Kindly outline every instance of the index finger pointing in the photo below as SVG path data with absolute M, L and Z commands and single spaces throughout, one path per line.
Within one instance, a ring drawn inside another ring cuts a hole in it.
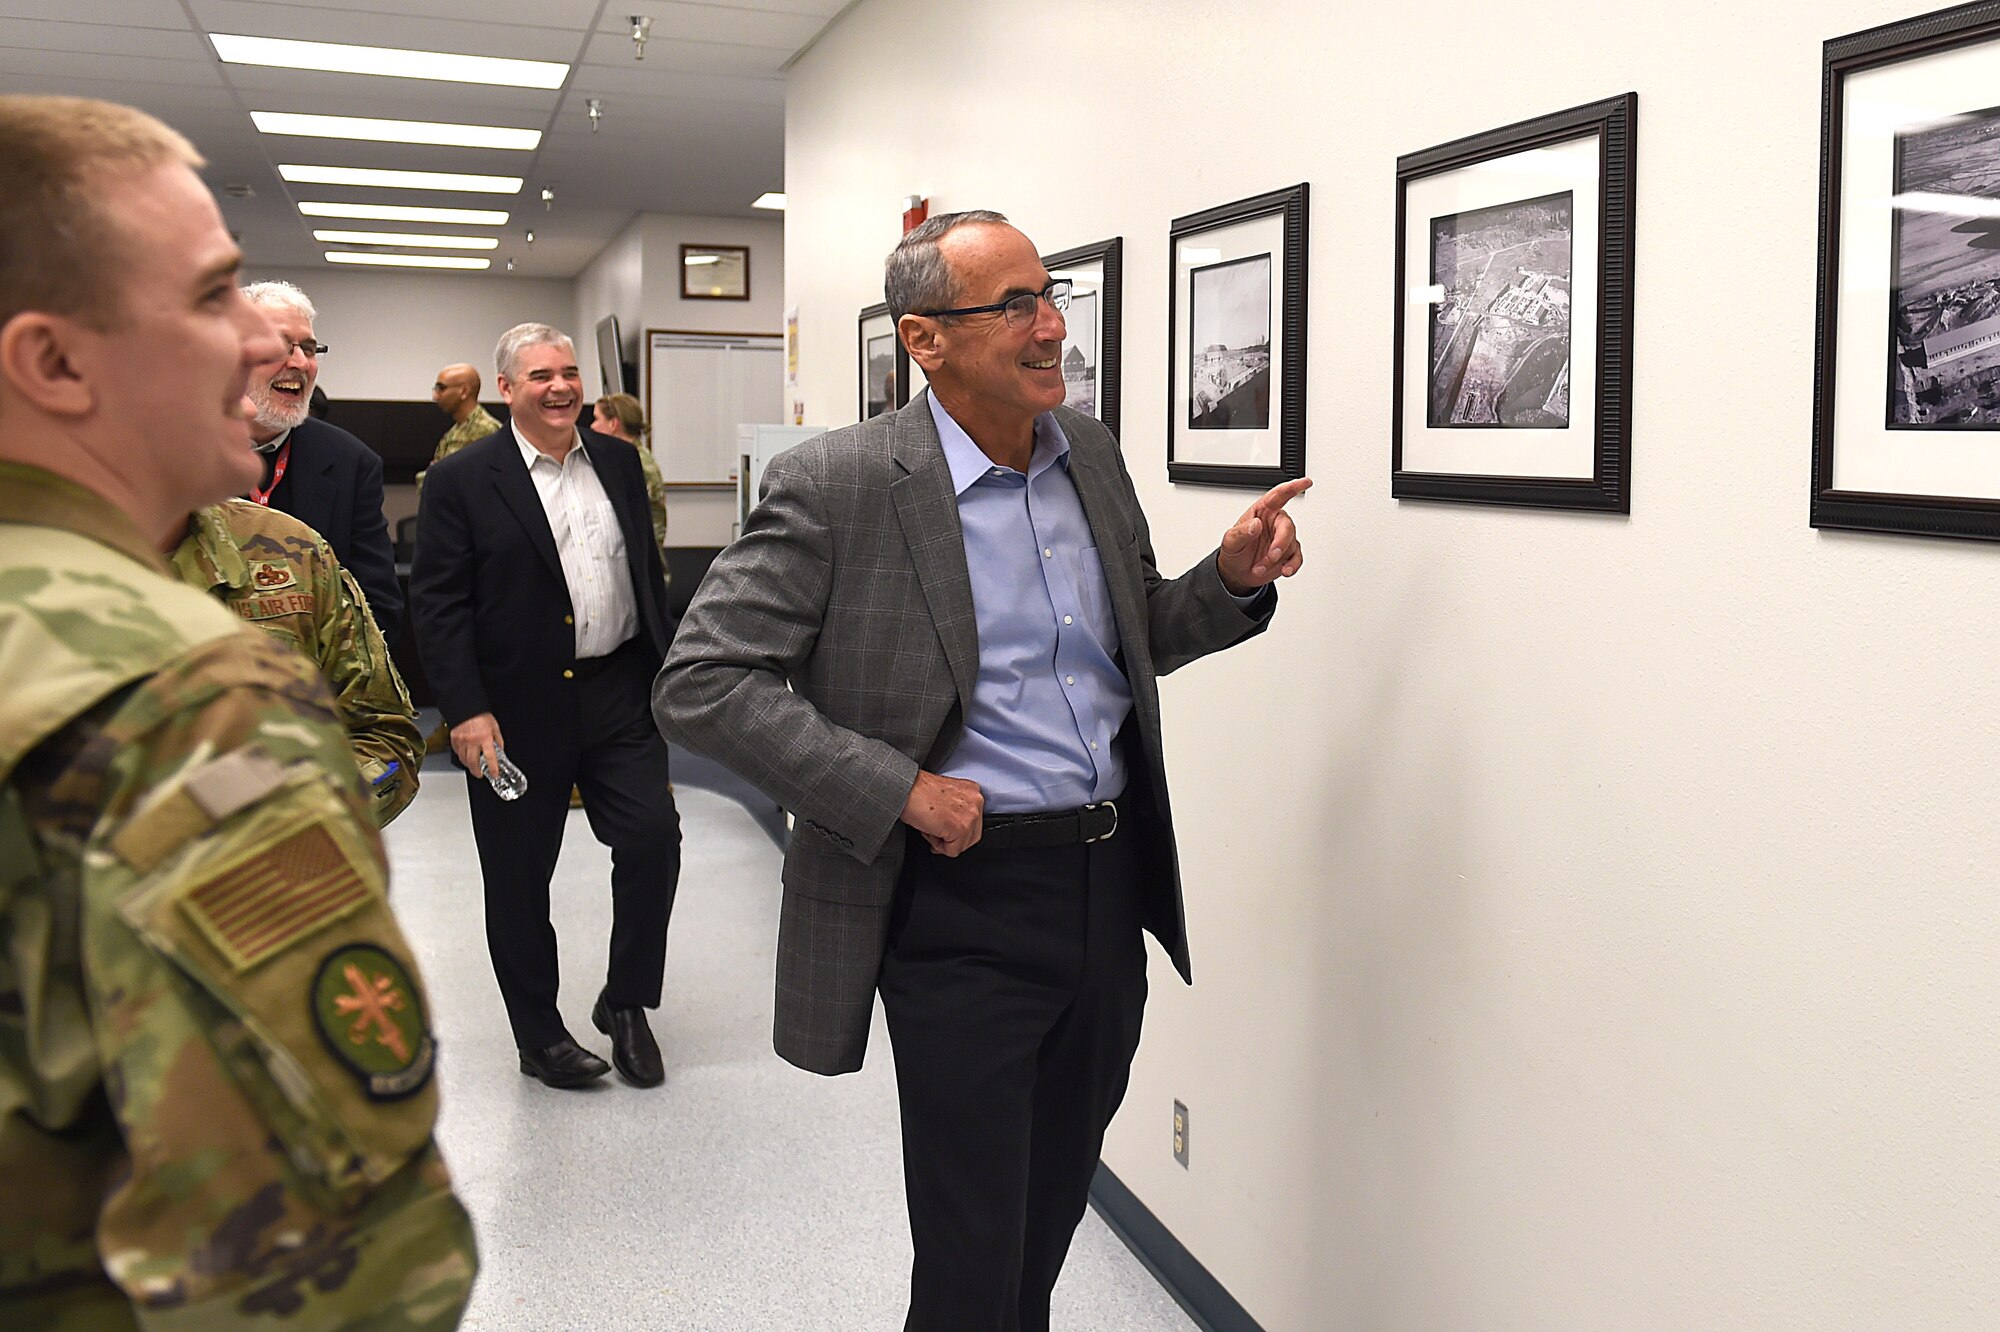
M 1253 506 L 1253 510 L 1262 512 L 1282 510 L 1289 502 L 1311 488 L 1313 482 L 1310 477 L 1300 477 L 1280 484 L 1266 492 Z

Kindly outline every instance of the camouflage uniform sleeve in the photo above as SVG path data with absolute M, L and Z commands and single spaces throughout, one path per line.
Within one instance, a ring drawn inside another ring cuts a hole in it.
M 328 562 L 321 565 L 326 586 L 317 590 L 316 604 L 321 613 L 319 663 L 334 695 L 364 782 L 369 784 L 373 816 L 378 827 L 386 826 L 415 798 L 424 746 L 414 707 L 358 585 L 348 571 Z
M 663 476 L 650 446 L 646 444 L 636 445 L 641 461 L 656 544 L 661 552 L 661 564 L 667 583 L 671 584 L 671 573 L 666 560 L 668 519 Z
M 148 1332 L 222 1332 L 251 1327 L 442 1329 L 457 1326 L 477 1265 L 473 1234 L 431 1137 L 437 1109 L 428 1003 L 409 948 L 388 905 L 382 845 L 348 761 L 325 687 L 303 658 L 260 634 L 213 641 L 147 682 L 65 768 L 49 799 L 100 808 L 81 847 L 82 952 L 98 1059 L 129 1162 L 103 1200 L 96 1231 L 106 1274 L 129 1296 L 137 1325 Z

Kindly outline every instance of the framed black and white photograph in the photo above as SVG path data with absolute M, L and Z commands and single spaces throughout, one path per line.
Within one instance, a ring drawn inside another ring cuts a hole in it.
M 1822 200 L 1810 521 L 1816 527 L 2000 540 L 2000 4 L 1981 2 L 1827 41 L 1823 54 Z
M 1631 345 L 1636 97 L 1635 92 L 1458 140 L 1398 159 L 1391 494 L 1398 497 L 1629 513 Z
M 1300 185 L 1174 220 L 1170 229 L 1168 474 L 1171 481 L 1267 488 L 1304 474 L 1308 186 Z
M 1120 427 L 1120 338 L 1122 318 L 1122 237 L 1041 257 L 1050 277 L 1072 283 L 1071 306 L 1063 313 L 1068 332 L 1060 363 L 1067 388 L 1066 406 L 1100 420 L 1116 437 Z
M 748 246 L 682 244 L 680 248 L 682 269 L 682 298 L 689 299 L 748 300 L 750 295 L 750 252 Z
M 907 360 L 886 305 L 879 303 L 861 311 L 859 318 L 859 418 L 865 420 L 905 405 L 907 401 L 905 385 Z

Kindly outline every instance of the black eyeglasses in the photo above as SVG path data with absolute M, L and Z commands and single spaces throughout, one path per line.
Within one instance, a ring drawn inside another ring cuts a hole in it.
M 326 354 L 329 349 L 327 345 L 316 341 L 307 341 L 287 342 L 286 358 L 294 349 L 302 353 L 309 359 L 315 359 Z
M 1057 311 L 1064 311 L 1070 303 L 1072 284 L 1069 280 L 1052 280 L 1038 293 L 1022 293 L 1002 302 L 971 307 L 914 312 L 923 317 L 954 317 L 999 312 L 1004 312 L 1007 324 L 1016 328 L 1025 327 L 1036 318 L 1039 301 L 1045 300 Z

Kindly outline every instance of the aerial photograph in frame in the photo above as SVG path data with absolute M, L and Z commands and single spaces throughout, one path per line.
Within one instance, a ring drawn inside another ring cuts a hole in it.
M 1565 192 L 1437 217 L 1430 222 L 1430 366 L 1426 420 L 1430 428 L 1566 428 L 1569 424 L 1573 192 Z
M 1073 294 L 1064 316 L 1067 329 L 1066 341 L 1060 363 L 1066 386 L 1065 405 L 1086 415 L 1097 416 L 1097 380 L 1099 365 L 1098 295 L 1094 292 Z
M 1897 131 L 1894 145 L 1895 208 L 1892 227 L 1887 429 L 1976 430 L 2000 427 L 2000 107 Z M 1923 196 L 1957 196 L 1954 211 L 1927 211 L 1919 205 Z M 1989 199 L 1991 216 L 1971 216 Z
M 890 333 L 866 339 L 866 390 L 867 394 L 864 417 L 871 418 L 895 407 L 895 335 Z
M 1190 270 L 1189 429 L 1267 429 L 1271 421 L 1271 359 L 1272 257 L 1268 252 Z

